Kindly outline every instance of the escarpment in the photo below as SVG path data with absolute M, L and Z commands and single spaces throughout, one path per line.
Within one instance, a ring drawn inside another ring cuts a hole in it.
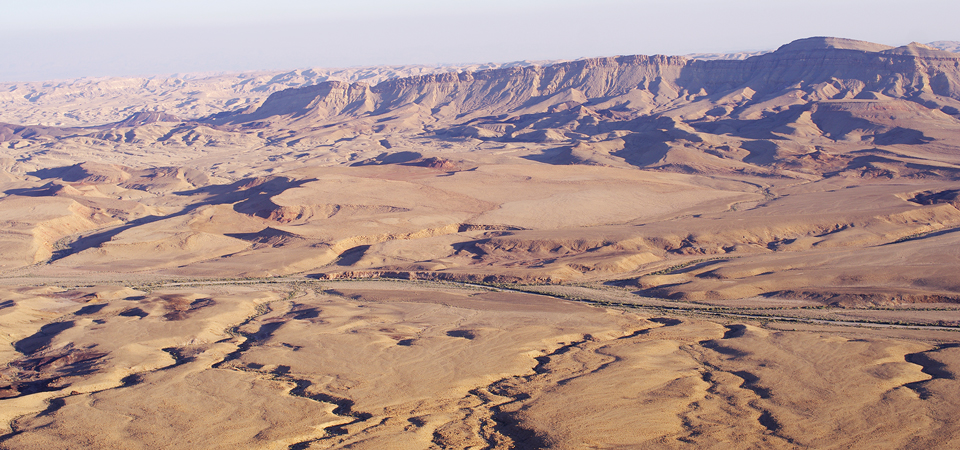
M 552 97 L 567 92 L 575 92 L 583 97 L 579 103 L 596 104 L 632 111 L 638 114 L 667 111 L 681 103 L 706 98 L 712 99 L 748 90 L 746 105 L 760 102 L 767 97 L 798 91 L 809 100 L 829 100 L 839 98 L 875 100 L 877 96 L 908 99 L 923 104 L 949 107 L 960 100 L 960 55 L 914 44 L 897 48 L 836 38 L 810 38 L 785 45 L 774 52 L 741 60 L 690 60 L 674 56 L 628 56 L 586 59 L 543 66 L 514 67 L 473 72 L 436 74 L 387 80 L 373 86 L 362 83 L 326 82 L 313 86 L 284 90 L 271 95 L 260 107 L 251 112 L 215 119 L 219 122 L 239 123 L 284 115 L 290 120 L 334 120 L 367 115 L 380 115 L 414 104 L 440 122 L 459 123 L 484 116 L 517 113 L 535 106 L 550 107 L 563 102 Z M 653 105 L 635 105 L 630 100 L 642 92 Z M 822 85 L 830 85 L 836 92 L 824 94 Z

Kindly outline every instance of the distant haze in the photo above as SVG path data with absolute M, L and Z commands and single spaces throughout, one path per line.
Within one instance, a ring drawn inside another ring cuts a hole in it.
M 960 3 L 948 0 L 913 2 L 905 12 L 905 3 L 886 0 L 857 0 L 838 2 L 824 0 L 782 1 L 739 0 L 723 2 L 699 0 L 655 1 L 600 0 L 588 3 L 567 0 L 407 1 L 402 2 L 381 0 L 327 1 L 274 0 L 270 2 L 210 0 L 205 2 L 92 0 L 87 1 L 41 0 L 28 3 L 3 0 L 5 20 L 0 36 L 5 44 L 4 58 L 0 62 L 0 81 L 29 81 L 83 77 L 158 75 L 162 74 L 398 64 L 427 64 L 559 59 L 625 54 L 676 54 L 765 50 L 801 37 L 829 35 L 899 45 L 914 41 L 960 40 L 954 19 L 960 16 Z

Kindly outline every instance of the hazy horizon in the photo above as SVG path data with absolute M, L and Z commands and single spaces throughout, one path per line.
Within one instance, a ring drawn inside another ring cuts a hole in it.
M 688 0 L 667 4 L 645 1 L 604 0 L 585 6 L 571 0 L 508 2 L 504 0 L 450 3 L 433 0 L 390 2 L 383 0 L 312 2 L 276 0 L 266 10 L 259 2 L 214 0 L 198 4 L 181 1 L 128 3 L 115 0 L 86 1 L 80 4 L 59 0 L 49 0 L 23 4 L 11 1 L 3 6 L 14 19 L 0 33 L 8 44 L 7 58 L 0 62 L 0 81 L 8 82 L 115 76 L 149 76 L 206 72 L 232 72 L 305 68 L 421 64 L 427 65 L 564 59 L 629 54 L 672 54 L 769 50 L 793 40 L 813 36 L 832 36 L 870 41 L 890 45 L 960 39 L 951 18 L 960 16 L 960 5 L 945 1 L 927 1 L 915 8 L 936 13 L 905 21 L 893 1 L 851 1 L 838 5 L 823 0 L 768 3 L 752 0 L 719 3 L 700 0 Z

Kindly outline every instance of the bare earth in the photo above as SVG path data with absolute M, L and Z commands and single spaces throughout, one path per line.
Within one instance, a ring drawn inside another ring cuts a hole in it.
M 892 47 L 836 38 L 809 38 L 763 53 L 693 57 L 639 56 L 465 67 L 404 67 L 159 79 L 10 84 L 0 96 L 0 230 L 0 359 L 0 448 L 557 448 L 958 448 L 960 442 L 960 57 L 947 42 Z

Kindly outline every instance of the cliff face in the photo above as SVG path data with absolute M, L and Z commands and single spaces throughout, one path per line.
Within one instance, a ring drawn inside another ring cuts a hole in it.
M 794 41 L 772 52 L 740 60 L 695 60 L 674 56 L 626 56 L 584 59 L 541 66 L 529 65 L 391 78 L 374 85 L 358 82 L 332 81 L 274 92 L 257 107 L 238 101 L 236 110 L 186 122 L 161 112 L 139 113 L 121 121 L 81 129 L 0 124 L 0 143 L 11 149 L 28 149 L 13 158 L 34 164 L 23 172 L 60 164 L 48 146 L 77 146 L 95 151 L 123 147 L 138 151 L 148 147 L 157 167 L 170 165 L 166 158 L 196 158 L 228 178 L 247 171 L 233 168 L 234 163 L 192 152 L 226 148 L 233 152 L 263 151 L 264 166 L 312 157 L 325 164 L 399 164 L 384 154 L 401 153 L 450 159 L 434 149 L 525 147 L 516 156 L 551 164 L 584 164 L 704 173 L 743 172 L 803 177 L 861 171 L 860 151 L 901 155 L 895 164 L 867 171 L 892 176 L 960 176 L 960 167 L 942 168 L 960 151 L 960 55 L 917 44 L 894 48 L 867 42 L 822 37 Z M 929 158 L 937 168 L 919 168 L 911 158 Z M 112 163 L 119 157 L 113 154 L 102 158 Z
M 704 98 L 716 99 L 735 93 L 749 93 L 736 105 L 742 107 L 797 90 L 807 100 L 904 98 L 936 108 L 960 106 L 960 55 L 916 44 L 897 48 L 836 38 L 810 38 L 787 44 L 774 52 L 740 61 L 693 61 L 680 57 L 654 56 L 630 56 L 586 59 L 545 66 L 518 67 L 472 72 L 438 74 L 388 80 L 371 87 L 361 83 L 328 82 L 304 88 L 290 89 L 273 94 L 256 110 L 220 120 L 234 123 L 275 118 L 326 120 L 384 114 L 414 105 L 434 119 L 446 123 L 463 123 L 478 117 L 546 110 L 559 104 L 570 103 L 632 110 L 636 115 L 660 112 Z
M 658 92 L 663 84 L 677 79 L 688 61 L 681 57 L 649 56 L 619 57 L 586 59 L 547 66 L 530 66 L 472 72 L 437 74 L 388 80 L 371 87 L 361 83 L 325 82 L 314 86 L 286 90 L 273 94 L 257 109 L 226 118 L 225 122 L 238 123 L 278 116 L 300 119 L 308 117 L 317 121 L 337 116 L 354 117 L 370 113 L 381 114 L 412 105 L 428 110 L 441 119 L 457 119 L 466 116 L 504 114 L 558 94 L 573 92 L 576 97 L 586 100 L 623 95 L 637 89 Z

